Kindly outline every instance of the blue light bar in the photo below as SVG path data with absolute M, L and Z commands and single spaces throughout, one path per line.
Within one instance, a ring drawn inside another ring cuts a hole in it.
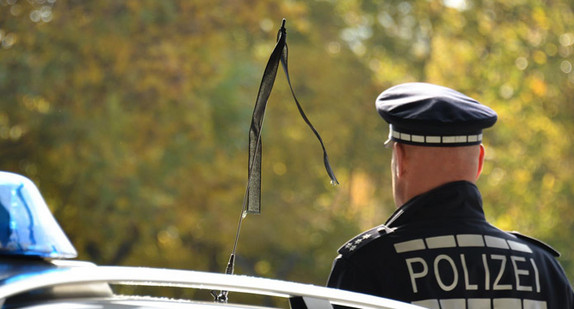
M 0 171 L 0 255 L 17 255 L 34 256 L 46 258 L 73 258 L 77 256 L 77 252 L 51 213 L 42 196 L 33 182 L 24 176 L 12 173 Z

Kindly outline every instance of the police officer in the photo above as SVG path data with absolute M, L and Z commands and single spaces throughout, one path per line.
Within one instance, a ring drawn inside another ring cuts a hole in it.
M 377 111 L 390 125 L 389 140 L 384 144 L 392 150 L 391 170 L 393 195 L 397 209 L 387 222 L 355 237 L 340 248 L 328 281 L 328 286 L 400 300 L 430 308 L 574 308 L 574 293 L 562 268 L 555 258 L 560 254 L 544 243 L 517 233 L 504 232 L 488 223 L 483 212 L 481 195 L 475 183 L 481 172 L 485 153 L 482 143 L 482 130 L 492 126 L 497 120 L 497 113 L 468 96 L 448 88 L 424 83 L 408 83 L 393 87 L 381 93 L 376 102 Z

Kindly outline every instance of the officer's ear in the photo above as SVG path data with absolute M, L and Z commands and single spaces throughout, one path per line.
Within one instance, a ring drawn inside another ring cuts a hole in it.
M 395 168 L 395 174 L 398 178 L 403 176 L 405 171 L 406 171 L 406 162 L 407 164 L 406 155 L 406 148 L 404 144 L 395 142 L 393 146 L 393 148 L 395 152 L 395 160 L 396 160 L 394 168 Z
M 477 181 L 482 172 L 484 160 L 485 154 L 485 149 L 483 145 L 481 144 L 480 144 L 478 160 L 478 168 L 476 177 Z

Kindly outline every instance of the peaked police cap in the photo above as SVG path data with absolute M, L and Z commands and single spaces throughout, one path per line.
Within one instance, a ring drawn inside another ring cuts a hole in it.
M 408 144 L 424 146 L 447 147 L 475 145 L 482 143 L 482 130 L 494 125 L 497 120 L 497 114 L 492 109 L 465 95 L 449 88 L 427 83 L 405 83 L 390 88 L 381 93 L 376 100 L 376 107 L 379 114 L 390 125 L 389 138 L 385 143 L 386 146 L 392 141 Z

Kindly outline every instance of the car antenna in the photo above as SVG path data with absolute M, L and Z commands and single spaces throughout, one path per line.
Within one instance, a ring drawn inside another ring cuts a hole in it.
M 330 165 L 325 147 L 322 139 L 305 114 L 300 104 L 295 95 L 288 72 L 288 49 L 286 41 L 286 30 L 285 26 L 286 20 L 283 18 L 282 23 L 277 35 L 277 41 L 265 68 L 257 96 L 253 113 L 249 134 L 249 145 L 248 178 L 241 213 L 239 219 L 233 248 L 224 274 L 234 274 L 235 257 L 242 223 L 248 214 L 261 214 L 261 158 L 262 154 L 261 145 L 261 135 L 264 116 L 267 102 L 274 84 L 280 61 L 281 62 L 290 90 L 301 116 L 320 142 L 323 152 L 323 162 L 326 170 L 331 180 L 331 185 L 338 185 L 339 183 Z M 216 302 L 227 303 L 228 299 L 228 291 L 210 291 Z

